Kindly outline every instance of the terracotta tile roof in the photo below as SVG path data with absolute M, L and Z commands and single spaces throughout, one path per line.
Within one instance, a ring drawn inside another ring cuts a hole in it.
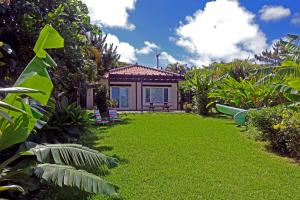
M 113 69 L 109 71 L 109 74 L 108 73 L 103 76 L 108 79 L 108 75 L 134 75 L 151 76 L 156 76 L 177 77 L 181 77 L 181 75 L 179 74 L 167 71 L 154 68 L 140 65 L 129 65 L 129 66 L 118 68 Z

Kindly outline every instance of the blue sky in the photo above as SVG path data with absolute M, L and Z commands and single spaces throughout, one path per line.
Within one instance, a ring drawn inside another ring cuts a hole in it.
M 195 65 L 199 66 L 208 64 L 215 61 L 229 61 L 235 58 L 251 58 L 255 53 L 259 53 L 264 49 L 269 48 L 274 40 L 284 37 L 288 33 L 300 34 L 300 0 L 216 0 L 212 1 L 196 0 L 83 0 L 87 5 L 90 11 L 90 15 L 93 22 L 98 24 L 103 28 L 104 32 L 109 34 L 108 42 L 118 45 L 122 60 L 133 63 L 137 62 L 144 65 L 155 66 L 156 62 L 155 54 L 157 52 L 161 53 L 160 59 L 162 67 L 166 66 L 168 63 L 179 62 L 190 66 Z

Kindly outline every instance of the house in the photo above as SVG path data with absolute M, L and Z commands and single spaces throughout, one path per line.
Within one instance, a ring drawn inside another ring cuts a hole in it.
M 139 111 L 148 110 L 153 106 L 155 110 L 161 110 L 167 107 L 171 110 L 178 110 L 179 99 L 178 84 L 184 78 L 179 74 L 136 64 L 124 67 L 112 69 L 101 79 L 101 84 L 106 85 L 109 90 L 110 99 L 117 101 L 117 110 Z M 87 91 L 87 107 L 91 109 L 94 105 L 93 88 L 89 88 Z

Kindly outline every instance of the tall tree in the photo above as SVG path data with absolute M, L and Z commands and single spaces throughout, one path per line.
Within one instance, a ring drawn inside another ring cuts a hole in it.
M 51 50 L 51 53 L 58 64 L 58 68 L 50 70 L 56 90 L 65 91 L 70 98 L 75 100 L 78 93 L 74 88 L 80 88 L 82 83 L 94 76 L 85 76 L 86 72 L 96 68 L 96 64 L 90 61 L 86 55 L 87 41 L 87 33 L 91 32 L 95 34 L 100 34 L 101 30 L 97 27 L 91 24 L 86 5 L 79 0 L 49 0 L 45 1 L 33 0 L 14 0 L 9 3 L 0 3 L 0 40 L 11 46 L 17 56 L 15 58 L 16 64 L 12 72 L 7 69 L 13 67 L 9 65 L 4 66 L 10 74 L 6 75 L 12 79 L 8 79 L 2 83 L 7 85 L 13 83 L 15 77 L 21 73 L 23 67 L 23 63 L 27 63 L 29 58 L 33 56 L 32 48 L 40 30 L 44 25 L 50 23 L 54 28 L 58 30 L 65 39 L 65 49 Z
M 118 66 L 118 61 L 119 63 L 120 56 L 117 52 L 118 47 L 113 44 L 108 44 L 107 41 L 107 34 L 105 35 L 101 34 L 95 35 L 91 34 L 90 41 L 91 47 L 90 49 L 97 64 L 98 74 L 98 75 L 102 75 L 106 72 L 107 72 L 111 69 Z
M 188 69 L 187 65 L 182 64 L 177 62 L 178 63 L 169 64 L 167 65 L 166 70 L 172 72 L 177 73 L 183 75 L 184 75 L 189 71 L 189 67 Z
M 286 54 L 285 53 L 285 51 L 283 47 L 280 43 L 281 42 L 277 42 L 273 44 L 272 50 L 267 50 L 267 49 L 260 54 L 256 55 L 255 54 L 255 59 L 256 59 L 261 62 L 268 65 L 276 66 L 280 66 L 280 65 L 283 60 L 282 55 Z

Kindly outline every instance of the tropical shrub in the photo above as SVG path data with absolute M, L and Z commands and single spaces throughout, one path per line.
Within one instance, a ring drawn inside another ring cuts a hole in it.
M 185 75 L 185 80 L 181 85 L 181 87 L 183 87 L 185 91 L 189 91 L 193 93 L 193 102 L 197 109 L 197 112 L 202 115 L 208 115 L 209 111 L 209 107 L 206 106 L 211 102 L 208 95 L 213 86 L 213 77 L 210 71 L 209 71 L 205 69 L 199 69 L 195 68 L 191 70 Z
M 249 129 L 253 135 L 254 134 L 258 137 L 256 138 L 264 141 L 270 140 L 268 139 L 270 138 L 268 134 L 272 135 L 275 134 L 276 130 L 274 130 L 273 126 L 281 122 L 281 113 L 283 110 L 283 108 L 276 106 L 277 107 L 265 108 L 258 110 L 250 110 L 250 111 L 247 116 L 247 120 L 246 122 L 248 131 L 249 133 Z
M 96 89 L 95 101 L 97 106 L 97 107 L 99 110 L 101 114 L 107 115 L 108 105 L 108 92 L 106 87 L 105 86 L 101 86 Z
M 229 77 L 218 81 L 215 88 L 209 93 L 209 97 L 215 99 L 219 102 L 227 105 L 245 109 L 254 108 L 259 108 L 271 105 L 275 105 L 280 103 L 280 96 L 274 93 L 274 89 L 267 84 L 261 84 L 257 85 L 255 79 L 246 80 L 242 78 L 239 82 L 233 78 Z
M 106 166 L 111 167 L 116 166 L 118 160 L 106 156 L 94 150 L 74 144 L 67 144 L 39 145 L 32 143 L 25 143 L 15 152 L 5 159 L 1 154 L 0 173 L 0 192 L 12 190 L 24 191 L 22 187 L 11 183 L 15 182 L 21 175 L 35 175 L 45 180 L 56 184 L 60 186 L 73 186 L 85 191 L 89 192 L 114 195 L 118 188 L 99 177 L 86 171 L 76 169 L 81 169 Z M 5 88 L 0 91 L 8 93 L 3 100 L 0 101 L 0 152 L 18 143 L 24 142 L 31 133 L 34 127 L 40 128 L 46 123 L 41 121 L 43 114 L 42 109 L 38 109 L 38 105 L 46 106 L 53 88 L 52 82 L 48 74 L 47 67 L 53 67 L 57 65 L 44 49 L 63 47 L 64 41 L 57 31 L 47 24 L 41 31 L 40 35 L 34 48 L 35 56 L 22 73 L 15 83 L 13 88 Z
M 247 126 L 249 134 L 256 134 L 257 138 L 269 142 L 269 146 L 275 151 L 282 154 L 287 155 L 294 157 L 300 158 L 300 114 L 293 110 L 280 107 L 274 107 L 270 108 L 265 108 L 261 110 L 251 111 L 248 116 L 247 121 Z
M 88 128 L 91 124 L 90 117 L 89 113 L 85 110 L 75 103 L 69 103 L 67 97 L 63 96 L 62 98 L 55 101 L 49 101 L 48 106 L 48 110 L 43 117 L 43 119 L 48 122 L 40 129 L 36 129 L 37 133 L 30 136 L 28 140 L 33 141 L 37 143 L 72 143 L 77 141 L 81 135 L 88 132 Z

